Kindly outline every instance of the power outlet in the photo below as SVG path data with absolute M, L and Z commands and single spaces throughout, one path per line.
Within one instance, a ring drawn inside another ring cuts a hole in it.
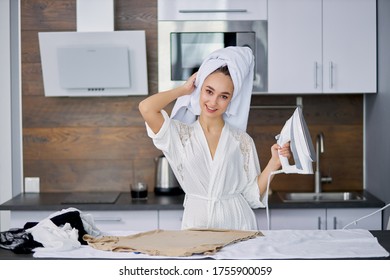
M 39 193 L 40 191 L 40 178 L 38 177 L 25 177 L 25 192 L 32 193 Z

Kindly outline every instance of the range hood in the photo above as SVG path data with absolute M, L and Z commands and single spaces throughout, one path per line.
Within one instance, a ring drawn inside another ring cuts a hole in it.
M 77 0 L 77 31 L 63 32 L 38 32 L 45 96 L 52 97 L 69 96 L 117 96 L 148 95 L 148 88 L 145 30 L 129 31 L 113 31 L 113 15 L 114 7 L 113 0 L 98 0 L 94 1 L 84 0 Z

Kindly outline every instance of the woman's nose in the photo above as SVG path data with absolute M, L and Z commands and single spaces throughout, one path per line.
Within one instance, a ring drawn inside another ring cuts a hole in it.
M 214 104 L 213 105 L 217 104 L 217 96 L 213 95 L 215 96 L 210 97 L 210 101 L 209 99 L 210 104 Z

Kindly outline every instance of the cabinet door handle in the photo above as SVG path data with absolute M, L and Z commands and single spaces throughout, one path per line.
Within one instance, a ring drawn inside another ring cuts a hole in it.
M 333 63 L 331 60 L 329 63 L 329 85 L 330 89 L 332 89 L 334 85 L 333 80 L 333 67 L 334 69 Z
M 187 10 L 179 10 L 179 13 L 246 13 L 247 11 L 247 9 L 203 9 L 189 9 Z
M 318 228 L 320 231 L 321 227 L 321 218 L 319 215 L 318 220 Z
M 337 217 L 333 217 L 333 229 L 337 229 Z
M 94 220 L 100 222 L 118 222 L 122 221 L 122 218 L 120 217 L 95 217 Z
M 318 85 L 318 62 L 314 62 L 314 88 L 317 89 Z

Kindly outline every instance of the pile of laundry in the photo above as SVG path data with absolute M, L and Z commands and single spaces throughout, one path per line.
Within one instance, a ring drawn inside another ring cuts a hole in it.
M 75 208 L 67 208 L 52 214 L 48 217 L 38 222 L 28 222 L 21 228 L 14 228 L 4 232 L 0 232 L 0 248 L 7 249 L 19 254 L 27 254 L 39 251 L 66 251 L 81 247 L 81 245 L 87 245 L 87 242 L 82 239 L 85 234 L 93 236 L 98 236 L 102 233 L 96 226 L 92 215 L 84 213 Z

